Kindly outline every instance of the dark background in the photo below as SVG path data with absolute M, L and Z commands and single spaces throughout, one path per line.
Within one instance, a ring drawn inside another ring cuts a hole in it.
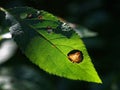
M 9 75 L 14 79 L 11 82 L 14 88 L 14 90 L 62 90 L 120 90 L 120 34 L 120 1 L 118 0 L 0 0 L 0 6 L 4 8 L 9 8 L 21 6 L 29 6 L 40 10 L 44 10 L 54 14 L 55 15 L 61 17 L 70 22 L 78 24 L 98 33 L 98 36 L 94 37 L 83 38 L 89 53 L 95 66 L 95 67 L 99 74 L 103 82 L 103 84 L 98 84 L 81 81 L 75 81 L 62 78 L 53 75 L 49 75 L 49 74 L 41 70 L 36 66 L 31 63 L 21 52 L 18 48 L 17 52 L 15 54 L 11 59 L 4 63 L 0 65 L 0 75 L 3 69 L 4 72 L 4 67 L 6 71 L 10 72 L 4 75 Z M 11 68 L 10 71 L 7 69 Z M 4 90 L 5 89 L 0 89 L 0 90 Z M 0 87 L 2 87 L 1 85 L 0 83 Z

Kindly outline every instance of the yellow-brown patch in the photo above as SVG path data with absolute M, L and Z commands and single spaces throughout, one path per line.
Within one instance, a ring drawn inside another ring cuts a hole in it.
M 81 51 L 77 50 L 73 50 L 68 53 L 68 58 L 71 62 L 76 63 L 80 63 L 83 59 L 83 55 Z

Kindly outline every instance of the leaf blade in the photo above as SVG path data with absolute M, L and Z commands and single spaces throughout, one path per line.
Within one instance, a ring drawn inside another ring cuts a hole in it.
M 64 77 L 71 79 L 78 80 L 83 80 L 91 82 L 102 83 L 102 82 L 97 73 L 93 65 L 83 42 L 80 38 L 75 32 L 75 31 L 66 24 L 61 22 L 54 16 L 53 15 L 43 11 L 39 11 L 40 15 L 42 15 L 42 18 L 38 18 L 38 10 L 30 8 L 25 7 L 23 8 L 16 8 L 8 10 L 9 13 L 13 16 L 14 16 L 17 21 L 18 26 L 14 27 L 10 28 L 12 29 L 13 36 L 15 40 L 19 46 L 28 58 L 34 63 L 44 70 L 48 72 L 59 76 Z M 80 50 L 83 54 L 83 61 L 79 63 L 74 63 L 69 60 L 67 54 L 72 50 Z M 21 15 L 26 15 L 23 17 L 21 19 Z M 16 28 L 18 30 L 16 33 Z M 31 15 L 32 13 L 32 17 Z M 44 22 L 43 20 L 44 18 Z

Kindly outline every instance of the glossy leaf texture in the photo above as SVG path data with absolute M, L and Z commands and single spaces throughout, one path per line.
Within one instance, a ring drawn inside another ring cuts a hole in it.
M 17 7 L 19 8 L 14 8 L 6 10 L 2 10 L 6 12 L 6 19 L 8 19 L 12 22 L 12 26 L 10 27 L 10 31 L 12 34 L 13 38 L 21 49 L 24 54 L 34 63 L 39 66 L 39 67 L 45 71 L 58 76 L 63 77 L 70 79 L 77 80 L 82 80 L 90 82 L 102 83 L 92 63 L 84 44 L 79 35 L 67 24 L 59 20 L 58 18 L 51 14 L 47 12 L 42 10 L 38 10 L 28 7 Z

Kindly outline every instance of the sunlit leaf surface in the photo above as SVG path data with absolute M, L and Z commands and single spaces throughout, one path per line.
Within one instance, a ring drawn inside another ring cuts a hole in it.
M 22 7 L 20 8 L 15 8 L 7 10 L 3 10 L 6 14 L 6 19 L 8 19 L 12 22 L 12 26 L 10 27 L 10 31 L 12 34 L 13 38 L 26 56 L 34 63 L 47 72 L 51 73 L 52 74 L 71 79 L 76 80 L 83 80 L 91 82 L 101 83 L 101 81 L 93 65 L 85 47 L 82 40 L 81 40 L 79 35 L 67 24 L 62 22 L 56 17 L 49 13 L 41 10 L 41 11 L 32 8 L 26 7 Z

